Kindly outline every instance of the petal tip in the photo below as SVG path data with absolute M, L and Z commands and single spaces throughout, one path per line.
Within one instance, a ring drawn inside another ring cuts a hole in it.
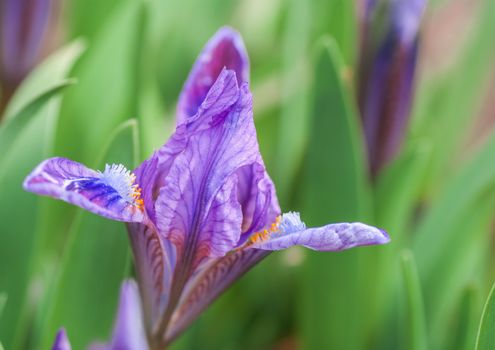
M 379 243 L 377 244 L 386 244 L 390 242 L 391 240 L 390 235 L 383 229 L 378 228 L 381 234 L 379 237 Z
M 56 335 L 54 343 L 52 347 L 52 350 L 71 350 L 71 346 L 65 328 L 61 327 L 58 331 Z
M 197 59 L 180 95 L 177 110 L 177 125 L 181 124 L 184 120 L 194 116 L 223 69 L 226 68 L 233 71 L 238 84 L 249 81 L 249 60 L 246 48 L 239 32 L 230 27 L 221 27 L 206 44 Z

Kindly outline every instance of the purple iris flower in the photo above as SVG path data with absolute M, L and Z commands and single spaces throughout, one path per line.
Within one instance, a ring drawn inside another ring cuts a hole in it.
M 411 104 L 413 97 L 413 87 L 418 51 L 418 36 L 422 17 L 427 0 L 365 0 L 364 4 L 361 53 L 359 72 L 359 104 L 367 146 L 371 172 L 374 177 L 395 155 L 399 150 L 405 131 L 410 113 Z
M 158 350 L 173 340 L 226 288 L 270 252 L 298 245 L 320 251 L 339 251 L 357 246 L 388 243 L 390 237 L 383 231 L 361 223 L 347 223 L 333 224 L 318 228 L 307 228 L 297 213 L 281 214 L 273 183 L 266 171 L 258 146 L 252 111 L 252 99 L 248 83 L 248 59 L 240 35 L 231 29 L 223 27 L 208 43 L 196 62 L 179 98 L 176 131 L 163 146 L 131 173 L 121 165 L 107 165 L 103 172 L 89 169 L 82 164 L 63 158 L 51 158 L 40 164 L 25 180 L 24 187 L 29 191 L 61 199 L 108 218 L 126 222 L 136 265 L 144 319 L 144 327 L 150 348 Z

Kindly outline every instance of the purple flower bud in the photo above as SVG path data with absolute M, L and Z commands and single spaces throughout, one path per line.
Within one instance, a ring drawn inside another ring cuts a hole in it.
M 63 328 L 62 328 L 57 332 L 54 343 L 52 347 L 52 350 L 71 350 L 71 345 L 69 340 L 65 329 Z
M 399 150 L 408 121 L 413 94 L 414 76 L 418 52 L 418 36 L 421 20 L 425 6 L 426 0 L 392 0 L 388 1 L 372 0 L 366 0 L 364 10 L 362 28 L 361 53 L 359 71 L 359 93 L 358 100 L 367 146 L 371 173 L 374 177 L 383 166 L 389 162 Z
M 1 26 L 0 30 L 1 36 L 1 75 L 5 85 L 10 86 L 15 86 L 33 66 L 37 59 L 49 18 L 50 14 L 52 0 L 1 0 Z

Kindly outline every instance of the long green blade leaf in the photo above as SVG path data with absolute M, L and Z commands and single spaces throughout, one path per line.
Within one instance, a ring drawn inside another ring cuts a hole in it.
M 49 57 L 30 74 L 21 84 L 10 101 L 4 113 L 3 120 L 8 120 L 15 117 L 23 109 L 34 100 L 44 94 L 55 89 L 59 86 L 73 66 L 76 61 L 85 50 L 86 46 L 83 40 L 75 40 L 53 54 Z
M 75 80 L 68 80 L 62 81 L 49 89 L 43 92 L 32 100 L 11 118 L 6 120 L 5 122 L 0 125 L 0 149 L 7 150 L 0 155 L 0 169 L 2 169 L 1 165 L 2 159 L 6 157 L 8 148 L 13 146 L 16 136 L 17 138 L 22 130 L 35 116 L 39 115 L 40 110 L 45 106 L 50 99 L 63 91 L 67 87 L 75 83 Z
M 300 194 L 302 205 L 302 216 L 309 226 L 320 226 L 332 221 L 347 221 L 362 220 L 369 215 L 369 191 L 366 184 L 364 157 L 355 109 L 350 103 L 351 99 L 342 82 L 341 75 L 343 66 L 338 49 L 333 40 L 325 40 L 318 48 L 315 64 L 313 95 L 311 102 L 311 114 L 312 122 L 309 140 L 310 140 Z M 358 249 L 336 254 L 316 254 L 308 251 L 301 282 L 303 286 L 301 305 L 302 338 L 303 348 L 310 349 L 358 349 L 363 346 L 364 326 L 367 315 L 364 309 L 360 271 L 363 257 Z
M 423 350 L 427 349 L 427 339 L 425 313 L 420 282 L 416 266 L 412 252 L 408 251 L 404 251 L 401 255 L 401 259 L 402 271 L 405 289 L 406 307 L 406 314 L 405 341 L 404 343 L 405 349 L 414 350 Z
M 294 180 L 297 169 L 301 162 L 306 141 L 308 120 L 307 115 L 308 83 L 307 78 L 308 62 L 307 52 L 309 47 L 311 14 L 312 2 L 306 1 L 290 0 L 288 4 L 288 15 L 286 31 L 284 38 L 283 67 L 283 101 L 279 124 L 278 137 L 279 141 L 276 158 L 277 164 L 274 175 L 274 179 L 278 189 L 278 195 L 283 206 L 288 201 L 290 188 Z
M 457 330 L 450 344 L 450 348 L 461 350 L 470 350 L 474 349 L 476 343 L 477 331 L 482 312 L 479 288 L 477 284 L 471 283 L 466 288 L 464 292 L 459 306 Z M 449 347 L 449 342 L 445 344 Z
M 139 56 L 142 37 L 144 6 L 142 1 L 128 1 L 122 3 L 115 13 L 109 18 L 105 26 L 78 66 L 75 73 L 78 79 L 78 84 L 68 92 L 63 104 L 55 151 L 60 155 L 69 157 L 87 163 L 93 159 L 105 143 L 111 131 L 125 120 L 137 115 Z
M 483 312 L 480 323 L 476 343 L 475 350 L 491 350 L 495 348 L 495 283 L 490 292 L 484 307 Z
M 0 290 L 7 292 L 9 296 L 9 302 L 4 309 L 4 315 L 0 321 L 0 337 L 7 348 L 14 348 L 13 343 L 15 334 L 25 328 L 23 323 L 29 281 L 31 260 L 35 243 L 36 219 L 38 198 L 22 190 L 22 182 L 26 175 L 42 160 L 47 157 L 47 151 L 52 145 L 54 131 L 59 113 L 60 97 L 54 95 L 67 81 L 67 75 L 84 48 L 80 42 L 76 42 L 59 50 L 50 57 L 30 75 L 16 92 L 7 109 L 4 121 L 6 125 L 1 140 L 2 145 L 0 187 L 0 219 L 2 223 L 0 230 Z M 27 338 L 26 334 L 22 334 L 23 339 Z M 8 125 L 18 126 L 12 129 Z M 24 116 L 18 113 L 26 113 Z
M 0 317 L 2 316 L 3 310 L 5 305 L 7 301 L 7 294 L 5 293 L 1 293 L 0 296 Z

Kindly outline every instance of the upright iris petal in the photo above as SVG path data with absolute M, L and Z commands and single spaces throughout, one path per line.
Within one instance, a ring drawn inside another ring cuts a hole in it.
M 376 175 L 381 168 L 390 161 L 399 150 L 407 124 L 413 95 L 413 86 L 418 50 L 418 35 L 421 21 L 425 6 L 426 0 L 394 0 L 390 1 L 366 0 L 363 20 L 362 41 L 359 71 L 359 104 L 367 145 L 370 166 L 372 175 Z
M 235 247 L 241 236 L 242 209 L 237 197 L 239 177 L 236 172 L 243 167 L 255 164 L 260 159 L 252 115 L 251 97 L 246 85 L 238 87 L 234 72 L 224 70 L 210 91 L 216 91 L 217 84 L 221 86 L 223 94 L 229 96 L 234 93 L 238 100 L 217 98 L 206 108 L 200 107 L 200 111 L 204 111 L 205 117 L 200 113 L 188 123 L 194 131 L 187 135 L 187 146 L 175 159 L 164 181 L 165 185 L 161 189 L 156 203 L 157 219 L 157 227 L 163 235 L 177 246 L 179 251 L 193 268 L 205 257 L 222 256 Z M 218 111 L 209 117 L 209 109 L 215 109 Z M 205 102 L 209 100 L 208 95 Z
M 123 283 L 121 289 L 117 316 L 112 336 L 112 339 L 107 349 L 120 349 L 124 350 L 145 349 L 148 347 L 144 328 L 141 308 L 141 304 L 138 287 L 134 281 L 128 280 Z
M 61 199 L 112 219 L 126 222 L 136 266 L 141 304 L 137 304 L 138 291 L 133 283 L 124 284 L 118 320 L 114 333 L 113 348 L 145 348 L 144 333 L 151 348 L 162 348 L 176 337 L 217 297 L 232 283 L 272 251 L 299 245 L 315 250 L 337 251 L 363 245 L 387 243 L 389 238 L 384 231 L 359 223 L 346 223 L 329 225 L 319 228 L 307 228 L 296 213 L 281 214 L 274 185 L 267 172 L 259 150 L 252 112 L 252 98 L 249 88 L 247 58 L 240 36 L 230 29 L 221 29 L 207 45 L 194 67 L 180 97 L 176 130 L 167 142 L 132 173 L 119 165 L 107 166 L 103 172 L 91 170 L 78 163 L 62 158 L 52 158 L 39 165 L 26 179 L 25 188 L 36 193 Z M 140 328 L 142 317 L 145 331 Z M 135 315 L 136 324 L 130 315 Z
M 62 328 L 57 332 L 54 343 L 52 347 L 52 350 L 71 350 L 71 345 L 65 329 L 63 328 Z
M 239 85 L 243 82 L 248 82 L 249 78 L 249 59 L 242 39 L 238 33 L 229 27 L 223 27 L 208 42 L 198 58 L 185 84 L 179 99 L 177 111 L 177 123 L 179 124 L 189 117 L 196 115 L 199 107 L 222 70 L 225 68 L 234 71 Z

